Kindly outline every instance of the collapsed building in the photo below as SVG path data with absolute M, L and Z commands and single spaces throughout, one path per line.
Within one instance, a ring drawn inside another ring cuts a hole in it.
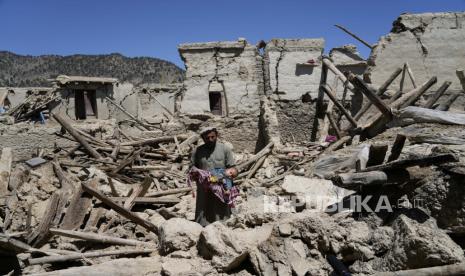
M 182 84 L 157 84 L 140 88 L 111 78 L 72 76 L 58 76 L 49 88 L 0 88 L 0 107 L 6 112 L 0 115 L 0 135 L 2 151 L 0 162 L 0 247 L 8 265 L 2 265 L 2 273 L 38 273 L 42 275 L 111 274 L 215 275 L 220 274 L 247 275 L 398 275 L 457 275 L 465 273 L 464 231 L 465 117 L 463 98 L 465 83 L 464 13 L 431 13 L 425 14 L 403 14 L 394 22 L 392 31 L 373 46 L 369 60 L 364 60 L 353 45 L 341 46 L 324 55 L 324 39 L 277 39 L 252 45 L 245 40 L 182 44 L 178 49 L 186 67 L 186 78 Z M 203 227 L 193 221 L 195 203 L 185 182 L 192 149 L 201 143 L 197 131 L 205 126 L 216 126 L 220 131 L 221 139 L 234 148 L 239 175 L 235 182 L 241 186 L 241 195 L 230 219 Z M 147 257 L 113 259 L 109 256 L 140 256 Z

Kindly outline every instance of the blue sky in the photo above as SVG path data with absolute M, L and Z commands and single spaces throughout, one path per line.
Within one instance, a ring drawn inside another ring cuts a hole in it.
M 177 51 L 177 45 L 181 43 L 226 40 L 235 40 L 239 37 L 245 37 L 249 42 L 254 44 L 261 39 L 268 40 L 272 38 L 325 38 L 327 52 L 330 48 L 349 43 L 356 44 L 365 57 L 369 54 L 367 48 L 332 25 L 341 24 L 361 37 L 371 43 L 376 43 L 379 37 L 389 32 L 393 21 L 403 12 L 418 13 L 422 12 L 465 11 L 465 0 L 394 0 L 378 1 L 372 0 L 334 1 L 252 0 L 188 0 L 182 1 L 130 0 L 0 0 L 0 49 L 28 55 L 55 54 L 65 55 L 74 54 L 105 54 L 117 52 L 129 56 L 149 56 L 171 61 L 179 66 L 184 67 Z

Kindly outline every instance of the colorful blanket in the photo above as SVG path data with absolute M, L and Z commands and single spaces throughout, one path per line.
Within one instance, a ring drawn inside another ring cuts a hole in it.
M 189 171 L 187 175 L 187 183 L 190 187 L 194 181 L 199 185 L 206 191 L 210 191 L 222 202 L 226 204 L 231 207 L 234 207 L 235 198 L 239 195 L 239 191 L 237 187 L 233 186 L 229 191 L 229 193 L 225 193 L 225 189 L 221 183 L 213 183 L 210 181 L 213 174 L 210 172 L 205 170 L 201 170 L 193 166 Z

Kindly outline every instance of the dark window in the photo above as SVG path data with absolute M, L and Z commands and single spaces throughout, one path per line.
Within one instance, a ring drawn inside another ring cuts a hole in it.
M 75 93 L 75 105 L 76 119 L 85 119 L 88 117 L 97 117 L 96 98 L 96 91 L 94 90 L 76 90 Z
M 210 92 L 209 95 L 210 107 L 210 111 L 215 115 L 221 115 L 223 114 L 222 109 L 222 97 L 220 92 Z

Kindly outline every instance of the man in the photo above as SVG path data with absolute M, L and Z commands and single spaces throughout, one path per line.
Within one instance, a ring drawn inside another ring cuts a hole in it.
M 216 128 L 210 127 L 202 130 L 200 134 L 204 142 L 204 144 L 196 148 L 193 153 L 191 159 L 192 165 L 202 170 L 212 170 L 216 168 L 224 168 L 222 169 L 233 167 L 235 164 L 234 158 L 231 149 L 222 143 L 217 141 L 218 135 Z M 222 202 L 211 192 L 205 191 L 201 185 L 197 185 L 196 202 L 195 221 L 203 226 L 205 226 L 216 221 L 229 218 L 231 214 L 231 208 Z

